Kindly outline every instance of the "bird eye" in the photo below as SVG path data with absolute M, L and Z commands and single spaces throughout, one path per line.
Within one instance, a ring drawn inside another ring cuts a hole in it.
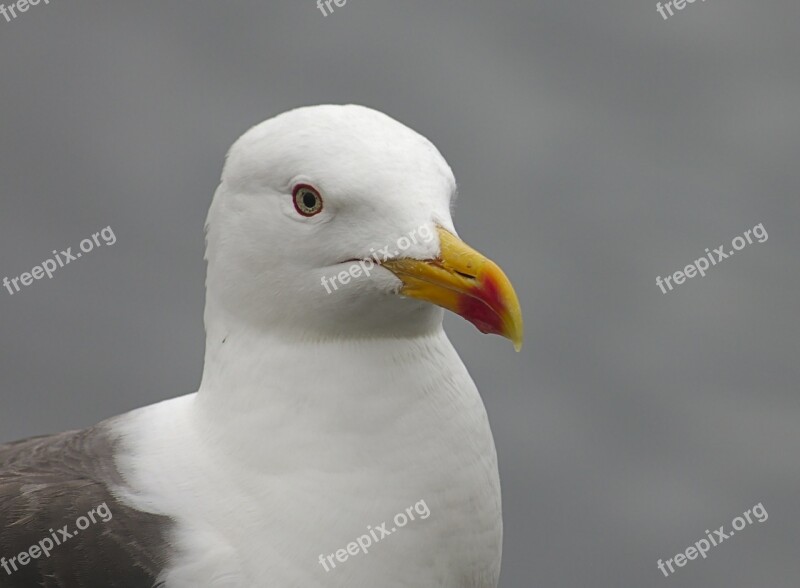
M 310 186 L 306 185 L 299 185 L 294 188 L 293 195 L 294 205 L 298 213 L 306 217 L 311 217 L 321 212 L 323 205 L 322 197 L 317 190 Z

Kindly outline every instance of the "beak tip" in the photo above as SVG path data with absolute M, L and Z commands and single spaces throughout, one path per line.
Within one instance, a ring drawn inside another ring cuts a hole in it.
M 521 321 L 521 316 L 519 316 L 518 321 L 513 321 L 509 326 L 505 335 L 512 343 L 516 352 L 520 352 L 523 346 L 524 340 L 523 328 Z

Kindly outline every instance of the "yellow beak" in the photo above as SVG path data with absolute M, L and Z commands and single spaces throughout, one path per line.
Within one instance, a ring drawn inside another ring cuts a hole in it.
M 518 298 L 508 278 L 496 264 L 441 227 L 437 227 L 441 245 L 441 252 L 439 258 L 427 260 L 404 258 L 383 261 L 383 266 L 394 273 L 404 283 L 400 293 L 405 296 L 430 302 L 456 313 L 473 323 L 481 332 L 501 335 L 511 340 L 518 352 L 523 344 L 523 320 Z

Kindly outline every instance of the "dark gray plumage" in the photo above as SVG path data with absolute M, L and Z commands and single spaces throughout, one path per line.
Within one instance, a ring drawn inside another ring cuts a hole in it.
M 124 486 L 124 481 L 117 470 L 114 459 L 116 443 L 108 425 L 104 424 L 89 429 L 36 438 L 0 445 L 0 557 L 5 558 L 0 569 L 0 588 L 149 588 L 157 585 L 158 575 L 168 561 L 166 537 L 171 522 L 167 518 L 137 511 L 123 504 L 113 495 L 111 488 Z M 18 560 L 12 565 L 10 560 L 48 538 L 54 543 L 59 539 L 63 543 L 54 547 L 48 557 L 42 555 L 23 566 Z M 76 520 L 104 503 L 108 508 L 94 514 L 95 521 L 84 530 L 77 530 Z M 60 530 L 68 524 L 67 532 L 75 536 L 65 539 Z

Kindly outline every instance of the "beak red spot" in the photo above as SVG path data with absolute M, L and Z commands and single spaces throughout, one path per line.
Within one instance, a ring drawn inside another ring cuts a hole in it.
M 505 307 L 502 301 L 500 291 L 496 282 L 489 276 L 485 276 L 480 285 L 472 288 L 469 294 L 464 294 L 459 302 L 459 314 L 474 325 L 484 334 L 495 334 L 502 335 L 504 331 L 503 321 L 501 317 Z

